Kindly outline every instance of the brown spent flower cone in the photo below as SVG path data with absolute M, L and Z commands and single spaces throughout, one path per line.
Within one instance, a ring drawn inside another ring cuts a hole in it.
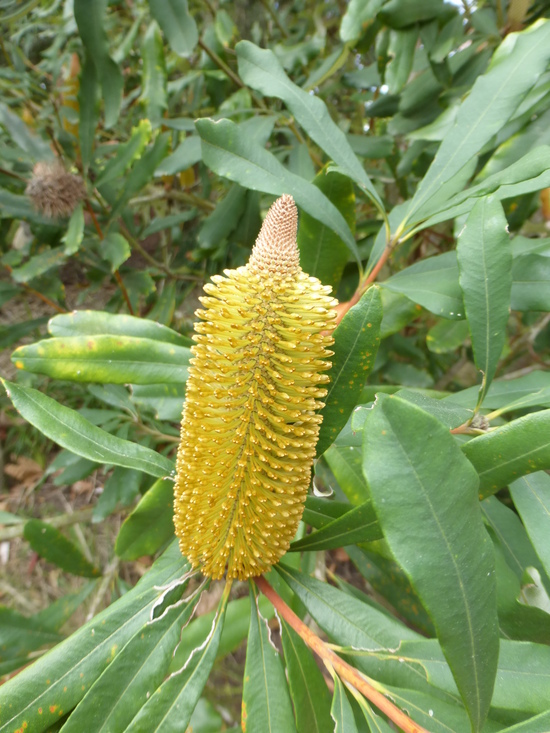
M 84 182 L 79 176 L 67 172 L 59 159 L 52 162 L 39 162 L 34 166 L 33 175 L 26 188 L 25 192 L 31 200 L 34 208 L 48 218 L 53 219 L 69 217 L 84 198 L 86 194 Z
M 331 289 L 301 271 L 296 240 L 297 210 L 292 196 L 284 195 L 271 205 L 247 265 L 215 277 L 204 289 L 208 296 L 200 298 L 205 310 L 196 311 L 202 322 L 197 323 L 182 420 L 175 489 L 175 526 L 182 553 L 207 576 L 221 578 L 227 567 L 227 577 L 243 579 L 264 573 L 287 551 L 303 513 L 321 420 L 316 411 L 321 408 L 329 377 L 322 373 L 330 367 L 332 337 L 321 333 L 331 329 L 336 301 L 328 295 Z

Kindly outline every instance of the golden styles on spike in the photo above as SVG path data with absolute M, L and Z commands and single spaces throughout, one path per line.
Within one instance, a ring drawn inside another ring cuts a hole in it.
M 330 296 L 330 288 L 301 271 L 296 240 L 298 216 L 293 197 L 284 194 L 269 209 L 247 265 L 215 277 L 205 286 L 196 326 L 182 421 L 175 487 L 174 522 L 183 555 L 207 577 L 244 579 L 262 574 L 283 556 L 295 534 L 303 512 L 321 420 L 318 410 L 323 407 L 333 338 L 325 333 L 332 329 L 337 301 Z

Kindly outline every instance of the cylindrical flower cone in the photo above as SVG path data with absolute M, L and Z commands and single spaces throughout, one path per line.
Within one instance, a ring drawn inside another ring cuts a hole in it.
M 332 337 L 325 334 L 332 329 L 336 302 L 329 294 L 331 289 L 301 271 L 296 241 L 297 211 L 292 196 L 284 195 L 270 207 L 247 265 L 215 277 L 204 287 L 207 296 L 200 299 L 205 310 L 196 311 L 201 320 L 195 327 L 195 338 L 183 412 L 175 489 L 175 525 L 182 553 L 207 576 L 244 579 L 265 573 L 287 550 L 302 516 L 321 419 L 317 412 L 323 405 L 330 362 Z

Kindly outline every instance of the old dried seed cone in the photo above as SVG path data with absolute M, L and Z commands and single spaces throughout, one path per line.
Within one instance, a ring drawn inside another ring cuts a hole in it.
M 296 241 L 297 211 L 292 196 L 284 195 L 271 206 L 246 266 L 212 278 L 213 283 L 206 286 L 196 330 L 182 422 L 175 491 L 175 525 L 182 553 L 207 576 L 220 579 L 227 567 L 227 578 L 245 579 L 263 573 L 287 551 L 302 516 L 321 419 L 316 412 L 323 404 L 328 376 L 322 373 L 330 367 L 328 347 L 334 340 L 321 332 L 331 328 L 336 301 L 329 296 L 330 289 L 301 271 Z
M 34 166 L 33 175 L 26 188 L 25 192 L 30 198 L 34 208 L 48 218 L 55 219 L 62 217 L 70 217 L 73 212 L 86 195 L 84 183 L 80 176 L 67 172 L 59 160 L 40 162 Z

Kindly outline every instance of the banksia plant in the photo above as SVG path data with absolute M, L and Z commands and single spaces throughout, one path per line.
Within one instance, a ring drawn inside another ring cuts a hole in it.
M 86 193 L 84 183 L 80 176 L 67 172 L 59 160 L 51 162 L 39 162 L 34 166 L 33 175 L 26 188 L 26 192 L 36 210 L 48 218 L 55 219 L 60 217 L 64 218 L 69 217 L 84 198 Z
M 286 552 L 301 520 L 322 416 L 316 413 L 323 405 L 330 362 L 332 338 L 324 332 L 331 330 L 336 302 L 329 294 L 331 289 L 301 271 L 296 240 L 297 210 L 292 196 L 284 195 L 270 207 L 247 265 L 215 277 L 205 287 L 206 297 L 200 298 L 205 310 L 196 311 L 201 320 L 195 327 L 193 353 L 187 386 L 177 463 L 174 521 L 182 553 L 208 577 L 221 578 L 227 567 L 227 578 L 244 579 L 262 574 Z

